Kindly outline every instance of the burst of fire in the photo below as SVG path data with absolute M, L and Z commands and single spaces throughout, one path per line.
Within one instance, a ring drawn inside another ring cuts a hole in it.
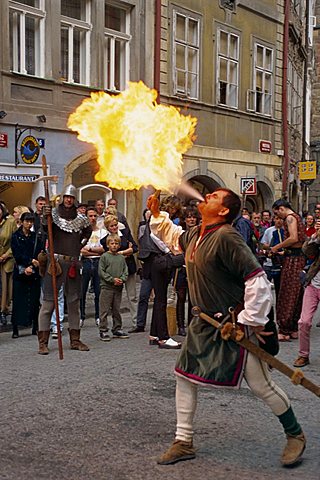
M 184 116 L 174 106 L 160 105 L 156 103 L 157 92 L 146 87 L 142 82 L 136 83 L 131 82 L 128 89 L 117 95 L 110 95 L 104 92 L 92 93 L 91 98 L 85 99 L 75 112 L 70 115 L 67 126 L 72 130 L 78 132 L 78 138 L 83 141 L 94 144 L 97 150 L 100 169 L 96 175 L 96 181 L 105 181 L 113 188 L 129 190 L 151 185 L 158 189 L 172 191 L 181 182 L 182 174 L 182 155 L 192 146 L 197 119 L 190 116 Z

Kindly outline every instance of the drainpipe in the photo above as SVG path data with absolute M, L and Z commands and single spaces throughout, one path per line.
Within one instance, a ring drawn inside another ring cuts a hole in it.
M 288 58 L 289 36 L 289 24 L 290 4 L 290 0 L 285 0 L 284 25 L 283 57 L 283 75 L 282 98 L 282 118 L 283 140 L 284 159 L 283 166 L 282 191 L 282 195 L 284 198 L 288 198 L 288 185 L 289 163 L 289 153 L 288 130 L 288 123 L 287 100 L 287 80 Z
M 158 93 L 156 101 L 160 104 L 160 60 L 161 38 L 161 0 L 155 0 L 155 33 L 154 56 L 154 87 Z
M 309 56 L 309 50 L 310 52 L 309 43 L 309 37 L 310 15 L 310 4 L 309 0 L 307 0 L 306 5 L 305 40 L 306 56 L 304 66 L 303 94 L 303 109 L 302 132 L 302 152 L 301 161 L 307 161 L 307 141 L 306 134 L 307 112 L 307 92 L 308 78 Z M 308 192 L 309 188 L 308 185 L 303 184 L 301 190 L 302 196 L 302 200 L 301 211 L 303 211 L 304 207 L 308 208 Z

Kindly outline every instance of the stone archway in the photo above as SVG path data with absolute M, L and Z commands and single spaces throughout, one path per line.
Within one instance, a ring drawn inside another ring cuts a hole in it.
M 268 179 L 265 178 L 264 181 L 258 181 L 257 184 L 257 194 L 256 201 L 257 207 L 260 212 L 265 209 L 270 210 L 270 212 L 272 208 L 272 204 L 274 203 L 274 191 L 273 187 L 271 183 Z

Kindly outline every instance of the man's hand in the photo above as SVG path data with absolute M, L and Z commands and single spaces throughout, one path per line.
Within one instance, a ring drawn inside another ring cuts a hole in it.
M 119 278 L 114 278 L 114 285 L 119 286 L 123 284 L 123 281 Z
M 47 217 L 51 215 L 52 213 L 52 207 L 49 205 L 44 205 L 42 209 L 42 213 L 44 217 Z
M 269 336 L 273 335 L 273 332 L 268 332 L 264 331 L 264 326 L 262 325 L 260 326 L 252 326 L 251 328 L 254 333 L 260 342 L 264 344 L 266 343 L 264 339 L 262 338 L 265 336 Z
M 160 213 L 160 203 L 158 197 L 154 195 L 152 195 L 148 197 L 147 203 L 147 207 L 155 218 L 159 217 Z
M 278 246 L 276 245 L 272 247 L 271 246 L 270 250 L 273 254 L 274 252 L 274 254 L 278 252 Z

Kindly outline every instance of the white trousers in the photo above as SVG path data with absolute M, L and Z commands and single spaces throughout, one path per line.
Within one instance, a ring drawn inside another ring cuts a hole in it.
M 267 405 L 268 405 L 274 414 L 278 416 L 286 412 L 290 406 L 290 402 L 287 396 L 275 383 L 272 379 L 267 364 L 252 354 L 248 353 L 244 377 L 251 391 Z M 195 414 L 197 403 L 197 397 L 198 385 L 193 383 L 182 377 L 177 376 L 176 393 L 176 403 L 177 419 L 176 440 L 188 441 L 192 441 L 193 435 L 193 419 Z

